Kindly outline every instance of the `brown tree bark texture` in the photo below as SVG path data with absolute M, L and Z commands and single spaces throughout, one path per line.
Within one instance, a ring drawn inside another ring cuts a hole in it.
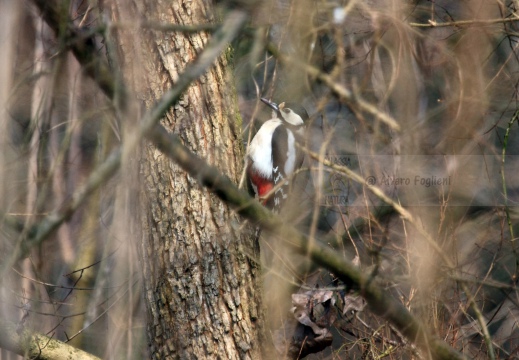
M 142 249 L 145 291 L 148 314 L 148 332 L 152 357 L 158 359 L 177 358 L 194 359 L 213 358 L 236 359 L 259 358 L 260 273 L 256 265 L 259 250 L 252 237 L 240 231 L 240 218 L 215 196 L 200 188 L 200 184 L 148 143 L 143 149 L 141 172 L 143 176 L 142 204 L 143 226 Z M 242 161 L 239 134 L 240 120 L 236 107 L 234 86 L 231 81 L 225 53 L 207 73 L 191 86 L 162 122 L 165 127 L 176 133 L 191 150 L 209 161 L 237 183 Z M 135 82 L 138 94 L 149 106 L 173 85 L 185 67 L 204 47 L 210 35 L 203 33 L 190 34 L 140 30 L 141 40 L 135 48 L 142 50 L 134 54 L 128 52 L 134 45 L 123 44 L 123 56 L 132 57 L 132 74 L 141 79 Z M 212 3 L 201 1 L 163 1 L 143 0 L 132 2 L 137 17 L 131 21 L 143 20 L 186 25 L 214 22 Z M 122 0 L 114 15 L 124 22 L 129 12 Z M 142 74 L 137 74 L 137 60 L 140 56 Z

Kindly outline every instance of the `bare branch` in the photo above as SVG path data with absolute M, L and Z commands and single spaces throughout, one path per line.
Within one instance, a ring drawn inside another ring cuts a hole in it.
M 174 87 L 167 92 L 144 116 L 140 124 L 139 130 L 129 136 L 124 145 L 126 151 L 131 151 L 137 147 L 141 140 L 160 120 L 173 104 L 177 102 L 184 91 L 213 64 L 215 60 L 245 25 L 248 17 L 244 11 L 234 10 L 228 14 L 220 30 L 216 32 L 204 50 L 179 78 Z M 3 264 L 2 269 L 8 268 L 19 258 L 25 255 L 30 248 L 39 244 L 45 239 L 73 214 L 96 189 L 114 175 L 121 165 L 121 149 L 119 148 L 111 153 L 105 161 L 94 170 L 84 184 L 74 194 L 72 200 L 66 207 L 48 216 L 39 223 L 31 233 L 33 235 L 11 256 L 10 260 Z M 99 78 L 94 74 L 90 74 L 107 96 L 111 97 L 115 95 L 113 86 L 104 86 L 106 78 Z M 57 21 L 57 15 L 48 14 L 44 17 L 48 21 Z M 54 6 L 41 6 L 47 12 L 57 11 Z M 84 58 L 77 57 L 83 66 L 88 66 Z M 60 23 L 48 23 L 55 31 Z M 113 84 L 115 80 L 110 72 L 110 80 Z M 36 4 L 41 5 L 39 0 L 35 0 Z
M 423 23 L 409 23 L 410 26 L 415 27 L 430 27 L 428 28 L 437 27 L 449 27 L 453 26 L 458 27 L 458 26 L 477 25 L 488 25 L 502 23 L 506 23 L 515 22 L 519 21 L 519 18 L 515 17 L 514 18 L 502 19 L 483 19 L 465 20 L 455 21 L 440 23 L 433 20 L 429 20 L 427 24 Z
M 283 240 L 297 251 L 304 254 L 308 254 L 315 263 L 331 271 L 337 276 L 348 286 L 358 290 L 367 301 L 373 312 L 391 322 L 404 336 L 423 350 L 432 354 L 434 359 L 465 359 L 462 355 L 449 346 L 445 342 L 429 333 L 422 323 L 417 319 L 397 300 L 386 291 L 368 274 L 364 274 L 354 265 L 340 256 L 336 251 L 323 245 L 325 242 L 316 241 L 310 242 L 308 238 L 292 227 L 288 226 L 280 219 L 274 215 L 243 191 L 239 190 L 228 178 L 224 176 L 214 167 L 210 166 L 203 160 L 192 153 L 182 144 L 177 136 L 170 134 L 162 127 L 156 126 L 148 137 L 160 150 L 181 166 L 184 170 L 237 211 L 241 215 L 262 227 Z
M 272 44 L 268 44 L 267 49 L 281 62 L 291 66 L 296 66 L 304 71 L 312 77 L 321 81 L 329 87 L 340 99 L 353 108 L 367 113 L 373 116 L 394 130 L 399 131 L 401 126 L 389 115 L 381 111 L 374 105 L 366 101 L 350 90 L 345 87 L 341 84 L 336 82 L 333 77 L 308 64 L 304 63 L 282 53 Z
M 452 271 L 456 269 L 455 265 L 448 256 L 441 248 L 435 240 L 412 214 L 399 204 L 394 201 L 384 194 L 382 190 L 376 186 L 366 183 L 365 179 L 347 167 L 334 164 L 324 159 L 320 155 L 305 149 L 306 152 L 313 158 L 323 163 L 327 166 L 342 173 L 352 180 L 363 185 L 384 202 L 396 210 L 401 216 L 405 220 L 411 224 L 427 242 L 438 254 L 446 266 Z M 476 304 L 474 295 L 471 292 L 465 282 L 460 282 L 461 287 L 467 296 L 470 308 L 474 311 L 477 321 L 480 326 L 486 343 L 489 350 L 490 359 L 495 359 L 491 337 L 484 317 L 481 311 Z
M 38 333 L 32 333 L 26 330 L 18 334 L 16 330 L 17 325 L 13 323 L 0 318 L 0 347 L 8 350 L 19 355 L 29 359 L 52 360 L 64 360 L 68 359 L 87 360 L 100 360 L 100 358 L 69 345 L 60 341 Z
M 65 27 L 65 34 L 59 34 L 63 28 L 63 24 L 69 24 L 68 14 L 66 6 L 67 2 L 61 2 L 41 0 L 33 0 L 33 3 L 38 7 L 45 22 L 53 29 L 55 33 L 64 36 L 71 44 L 71 49 L 78 61 L 84 68 L 88 76 L 94 79 L 103 92 L 111 99 L 114 95 L 117 88 L 120 91 L 125 89 L 122 85 L 117 83 L 112 71 L 102 57 L 97 55 L 95 49 L 88 45 L 89 37 L 85 36 L 85 32 L 78 28 L 69 25 Z M 123 97 L 123 101 L 127 99 Z

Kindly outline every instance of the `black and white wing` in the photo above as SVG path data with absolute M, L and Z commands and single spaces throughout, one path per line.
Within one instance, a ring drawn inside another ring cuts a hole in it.
M 280 209 L 284 201 L 287 199 L 289 191 L 289 183 L 288 178 L 291 174 L 286 172 L 290 170 L 287 166 L 287 161 L 295 161 L 295 157 L 293 160 L 289 158 L 289 137 L 294 135 L 284 126 L 280 126 L 273 132 L 272 143 L 272 148 L 273 178 L 275 191 L 273 196 L 269 200 L 269 204 L 272 209 Z

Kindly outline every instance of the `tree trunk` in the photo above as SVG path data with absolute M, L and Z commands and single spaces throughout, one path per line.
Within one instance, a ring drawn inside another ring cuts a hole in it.
M 188 175 L 150 144 L 145 144 L 142 150 L 141 172 L 143 176 L 141 193 L 143 234 L 141 247 L 145 292 L 148 314 L 148 334 L 152 358 L 198 358 L 218 357 L 229 359 L 260 357 L 260 273 L 257 264 L 259 248 L 253 237 L 240 228 L 241 219 L 215 196 L 200 187 L 196 180 Z M 191 150 L 218 168 L 237 184 L 242 166 L 243 153 L 240 145 L 240 118 L 236 108 L 235 90 L 228 67 L 228 60 L 224 53 L 207 73 L 192 85 L 162 122 L 165 127 L 178 134 Z M 190 33 L 142 30 L 139 35 L 122 42 L 125 62 L 125 75 L 131 73 L 139 96 L 149 106 L 171 87 L 187 65 L 202 51 L 211 35 L 204 32 Z M 212 4 L 201 0 L 191 2 L 142 0 L 131 3 L 146 20 L 183 25 L 203 24 L 214 21 Z M 129 14 L 128 3 L 121 1 L 120 6 L 116 0 L 115 20 L 137 24 L 139 19 Z M 135 47 L 138 51 L 134 54 L 129 50 Z

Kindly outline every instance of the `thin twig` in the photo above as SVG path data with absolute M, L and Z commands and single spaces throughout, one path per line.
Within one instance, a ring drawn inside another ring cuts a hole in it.
M 506 186 L 505 167 L 506 153 L 508 145 L 509 136 L 512 125 L 516 122 L 519 117 L 519 110 L 517 110 L 512 117 L 508 123 L 504 137 L 503 144 L 502 155 L 501 168 L 502 188 L 504 199 L 504 208 L 507 222 L 510 234 L 512 249 L 514 254 L 516 266 L 514 277 L 515 276 L 517 277 L 519 269 L 519 255 L 517 251 L 516 240 L 514 236 L 513 225 L 511 219 L 508 202 L 507 185 Z
M 142 139 L 160 120 L 165 114 L 178 100 L 191 83 L 200 77 L 209 67 L 213 65 L 214 61 L 228 45 L 240 32 L 245 25 L 248 18 L 246 12 L 241 10 L 234 10 L 228 14 L 221 28 L 212 38 L 204 50 L 179 78 L 175 84 L 144 116 L 140 124 L 139 129 L 128 136 L 124 144 L 125 152 L 136 148 Z M 74 193 L 70 202 L 63 208 L 50 214 L 37 225 L 35 231 L 30 232 L 34 235 L 25 240 L 24 247 L 19 249 L 11 258 L 2 265 L 1 271 L 11 267 L 18 258 L 25 256 L 31 247 L 39 245 L 64 222 L 69 219 L 72 215 L 99 186 L 103 184 L 115 174 L 121 165 L 121 148 L 117 148 L 109 155 L 107 159 L 92 172 L 84 184 Z M 97 81 L 100 88 L 110 97 L 115 96 L 114 87 L 104 85 L 104 80 L 92 75 L 93 79 Z M 57 19 L 57 15 L 50 15 L 44 16 L 46 21 Z M 56 32 L 59 28 L 59 23 L 48 23 Z M 84 66 L 88 65 L 82 57 L 77 60 Z M 48 8 L 43 5 L 43 11 L 52 11 L 52 7 Z M 110 75 L 111 83 L 115 82 L 114 78 Z M 36 4 L 40 4 L 40 0 L 34 0 Z
M 447 22 L 437 22 L 434 20 L 429 20 L 428 23 L 409 23 L 409 26 L 416 27 L 428 28 L 437 27 L 463 26 L 470 25 L 488 25 L 500 23 L 506 23 L 519 21 L 519 18 L 515 18 L 501 19 L 483 19 L 463 20 Z
M 380 188 L 370 184 L 364 178 L 347 167 L 338 165 L 324 159 L 318 154 L 311 151 L 305 148 L 305 152 L 309 154 L 314 159 L 324 163 L 324 164 L 345 175 L 352 180 L 364 186 L 381 200 L 395 209 L 405 221 L 409 222 L 436 252 L 441 258 L 447 267 L 453 272 L 456 268 L 451 260 L 434 239 L 407 210 L 387 196 Z M 474 312 L 477 320 L 481 328 L 484 339 L 487 346 L 490 359 L 494 360 L 495 358 L 491 337 L 484 317 L 477 305 L 474 297 L 466 284 L 463 282 L 460 284 L 468 299 L 469 305 Z
M 220 173 L 218 169 L 210 165 L 187 149 L 176 135 L 170 134 L 161 126 L 156 126 L 148 137 L 162 152 L 173 160 L 190 175 L 238 212 L 242 216 L 250 220 L 284 241 L 295 250 L 304 254 L 309 253 L 311 259 L 317 264 L 331 271 L 350 288 L 357 289 L 366 300 L 373 312 L 391 322 L 404 336 L 423 350 L 432 354 L 434 359 L 464 359 L 463 355 L 459 353 L 440 339 L 430 334 L 426 327 L 416 318 L 397 300 L 368 275 L 361 272 L 358 267 L 347 261 L 333 249 L 326 246 L 321 241 L 317 241 L 309 249 L 309 239 L 294 228 L 289 226 L 233 184 L 230 179 Z
M 276 47 L 272 44 L 268 44 L 267 49 L 281 62 L 291 66 L 295 66 L 305 71 L 309 75 L 325 84 L 343 101 L 349 106 L 369 114 L 385 124 L 393 130 L 400 131 L 400 125 L 389 115 L 381 111 L 374 105 L 362 99 L 359 95 L 348 89 L 336 81 L 332 76 L 321 71 L 317 68 L 305 63 L 299 61 L 278 51 Z

